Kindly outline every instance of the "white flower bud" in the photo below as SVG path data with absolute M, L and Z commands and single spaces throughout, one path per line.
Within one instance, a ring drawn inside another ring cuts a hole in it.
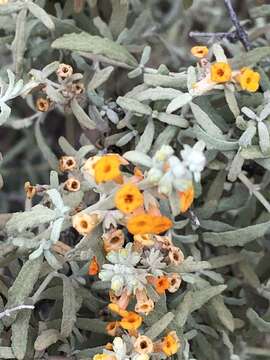
M 120 275 L 117 275 L 113 276 L 113 277 L 111 281 L 111 289 L 117 293 L 120 293 L 123 287 L 124 283 L 124 278 Z
M 167 158 L 173 155 L 174 151 L 172 147 L 168 145 L 162 145 L 162 147 L 155 154 L 153 159 L 157 161 L 163 162 L 167 160 Z
M 163 172 L 159 169 L 155 168 L 151 168 L 148 173 L 147 177 L 147 181 L 149 181 L 151 183 L 155 185 L 158 184 L 158 183 L 163 175 Z

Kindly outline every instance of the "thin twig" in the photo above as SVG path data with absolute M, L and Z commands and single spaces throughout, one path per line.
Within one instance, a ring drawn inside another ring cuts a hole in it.
M 19 305 L 19 306 L 9 309 L 7 309 L 4 311 L 0 313 L 0 319 L 6 316 L 11 316 L 12 313 L 19 310 L 28 309 L 34 309 L 34 306 L 32 305 Z
M 238 40 L 238 36 L 236 31 L 226 32 L 196 32 L 194 31 L 189 33 L 189 36 L 195 38 L 206 38 L 212 41 L 220 41 L 225 38 L 232 42 L 234 42 Z
M 240 22 L 232 5 L 231 0 L 224 0 L 224 2 L 227 8 L 232 22 L 236 29 L 236 32 L 240 41 L 241 41 L 244 47 L 247 51 L 251 49 L 251 45 L 249 41 L 248 36 L 242 25 L 241 26 Z

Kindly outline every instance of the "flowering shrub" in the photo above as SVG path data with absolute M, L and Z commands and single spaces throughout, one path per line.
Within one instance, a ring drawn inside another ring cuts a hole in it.
M 0 359 L 103 360 L 159 360 L 163 359 L 196 360 L 240 360 L 270 358 L 269 339 L 269 251 L 268 238 L 270 226 L 269 180 L 270 160 L 270 51 L 267 19 L 270 15 L 270 6 L 261 1 L 252 1 L 172 0 L 157 1 L 127 0 L 72 0 L 55 2 L 47 0 L 0 0 L 0 137 L 2 153 L 0 159 L 0 319 Z

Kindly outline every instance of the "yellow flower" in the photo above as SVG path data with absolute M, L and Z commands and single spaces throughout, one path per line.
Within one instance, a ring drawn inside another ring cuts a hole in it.
M 245 90 L 252 92 L 256 92 L 258 90 L 260 83 L 259 85 L 260 79 L 260 74 L 257 72 L 256 72 L 249 68 L 242 68 L 238 77 L 237 78 L 240 84 L 242 89 Z
M 75 215 L 74 215 L 72 219 L 72 226 L 82 235 L 86 235 L 90 233 L 98 224 L 99 222 L 99 218 L 97 214 L 89 214 L 79 213 Z
M 180 210 L 181 212 L 185 212 L 189 209 L 193 202 L 194 198 L 194 190 L 193 185 L 186 190 L 182 192 L 179 192 L 180 202 Z
M 95 163 L 94 170 L 95 176 L 95 180 L 97 184 L 104 182 L 113 181 L 121 183 L 122 182 L 122 178 L 120 168 L 120 166 L 122 162 L 120 157 L 116 154 L 108 154 L 103 156 Z
M 158 216 L 147 214 L 139 214 L 141 215 L 136 215 L 129 218 L 127 224 L 128 231 L 134 235 L 139 234 L 158 234 L 164 232 L 170 228 L 171 228 L 172 224 L 171 220 L 164 216 Z
M 93 360 L 116 360 L 116 357 L 111 355 L 105 354 L 96 354 L 93 358 Z
M 211 80 L 214 82 L 219 83 L 223 83 L 227 82 L 231 80 L 232 72 L 230 65 L 226 63 L 222 62 L 218 62 L 212 65 L 211 66 Z
M 203 58 L 207 56 L 209 51 L 207 47 L 205 46 L 195 46 L 191 48 L 191 51 L 192 55 L 198 58 Z
M 176 354 L 180 347 L 180 342 L 178 337 L 175 331 L 170 331 L 164 338 L 162 342 L 162 350 L 167 356 L 171 356 L 175 354 Z
M 118 190 L 115 196 L 115 203 L 116 207 L 124 213 L 128 213 L 132 212 L 139 207 L 143 205 L 144 199 L 142 194 L 137 186 L 133 184 L 125 184 Z

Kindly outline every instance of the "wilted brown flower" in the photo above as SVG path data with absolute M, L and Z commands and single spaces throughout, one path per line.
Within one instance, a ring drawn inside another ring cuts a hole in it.
M 36 104 L 36 109 L 41 112 L 47 112 L 49 110 L 50 106 L 50 101 L 48 99 L 41 97 L 37 99 Z
M 80 181 L 76 180 L 78 179 L 73 178 L 69 178 L 65 183 L 65 189 L 71 192 L 75 192 L 80 190 Z
M 31 184 L 29 181 L 25 182 L 24 187 L 24 188 L 26 195 L 26 197 L 29 199 L 31 199 L 36 195 L 37 191 L 36 187 L 32 185 Z
M 154 349 L 152 340 L 148 337 L 143 335 L 140 335 L 136 340 L 134 344 L 134 350 L 140 354 L 150 354 L 152 353 Z
M 169 250 L 169 255 L 168 253 L 169 260 L 172 265 L 180 265 L 184 260 L 184 255 L 182 251 L 177 247 L 173 246 L 171 246 Z
M 74 215 L 72 219 L 72 224 L 75 229 L 82 235 L 86 235 L 90 233 L 98 224 L 99 222 L 99 218 L 97 214 L 89 214 L 79 213 L 75 215 Z
M 57 75 L 61 77 L 62 78 L 66 78 L 70 77 L 73 73 L 73 69 L 72 66 L 71 66 L 67 64 L 63 63 L 61 64 L 60 64 L 57 70 Z
M 76 161 L 74 157 L 70 156 L 62 156 L 59 161 L 59 168 L 62 172 L 71 171 L 75 169 L 76 165 Z
M 124 239 L 124 234 L 122 230 L 116 230 L 114 229 L 102 235 L 103 240 L 103 244 L 104 250 L 106 253 L 112 251 L 116 251 L 120 249 L 124 244 L 125 238 Z

